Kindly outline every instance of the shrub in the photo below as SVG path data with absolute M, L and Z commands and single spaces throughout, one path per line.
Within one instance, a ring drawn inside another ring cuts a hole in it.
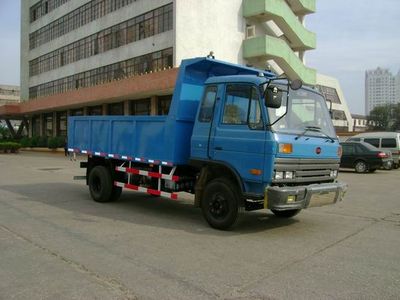
M 31 139 L 31 147 L 38 147 L 39 142 L 39 138 L 41 137 L 35 136 L 34 135 Z
M 0 151 L 6 153 L 10 152 L 13 153 L 17 152 L 21 147 L 21 144 L 13 142 L 1 142 L 0 145 Z
M 40 138 L 39 136 L 37 147 L 48 147 L 48 138 L 45 136 L 41 136 Z
M 32 139 L 27 137 L 23 137 L 20 141 L 21 146 L 25 148 L 28 147 L 32 147 Z
M 64 148 L 66 141 L 66 137 L 62 136 L 58 137 L 57 136 L 58 142 L 58 147 L 60 148 Z
M 56 137 L 52 137 L 48 139 L 48 148 L 53 149 L 59 148 L 58 147 L 59 139 Z

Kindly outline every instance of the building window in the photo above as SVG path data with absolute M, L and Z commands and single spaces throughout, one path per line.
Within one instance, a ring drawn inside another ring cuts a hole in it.
M 66 34 L 104 16 L 110 13 L 137 1 L 138 0 L 93 0 L 58 19 L 30 34 L 29 37 L 29 46 L 31 50 L 48 42 Z M 39 15 L 37 11 L 31 9 L 31 21 L 39 18 L 43 14 L 46 9 L 45 3 L 40 2 L 42 12 Z M 48 4 L 48 11 L 50 11 L 50 4 Z M 166 25 L 170 24 L 167 20 Z M 172 11 L 171 14 L 171 19 L 172 17 Z
M 32 119 L 32 135 L 35 136 L 39 136 L 41 135 L 40 130 L 40 117 L 38 116 L 34 116 Z
M 73 109 L 75 110 L 71 110 L 70 113 L 71 116 L 83 116 L 84 114 L 84 113 L 83 109 Z
M 30 8 L 30 21 L 31 23 L 35 21 L 45 15 L 49 13 L 53 10 L 71 0 L 48 0 L 46 1 L 40 1 Z
M 133 115 L 150 115 L 151 113 L 151 100 L 149 99 L 139 99 L 141 100 L 136 100 L 130 101 L 130 114 Z
M 57 135 L 60 136 L 67 136 L 67 112 L 58 112 L 57 115 Z
M 47 96 L 55 94 L 63 93 L 67 91 L 86 87 L 95 86 L 100 84 L 118 79 L 129 77 L 142 74 L 145 72 L 153 72 L 172 67 L 173 59 L 173 48 L 170 48 L 151 53 L 113 64 L 63 78 L 33 87 L 29 89 L 29 99 Z
M 108 115 L 124 115 L 124 104 L 122 101 L 121 103 L 117 103 L 111 104 L 108 105 Z
M 93 116 L 98 115 L 102 115 L 103 113 L 103 107 L 101 106 L 91 106 L 93 107 L 88 107 L 87 114 Z
M 45 114 L 44 117 L 44 128 L 45 132 L 44 133 L 46 137 L 49 137 L 53 136 L 53 114 L 51 113 L 49 114 Z
M 158 115 L 168 115 L 172 99 L 172 95 L 168 95 L 166 96 L 159 96 L 158 99 Z
M 332 102 L 332 103 L 336 103 L 341 104 L 341 102 L 336 90 L 336 89 L 330 87 L 318 85 L 317 87 L 320 92 L 324 95 L 325 99 Z
M 346 121 L 347 119 L 344 111 L 338 110 L 334 110 L 333 108 L 332 113 L 332 119 L 335 120 L 341 120 Z

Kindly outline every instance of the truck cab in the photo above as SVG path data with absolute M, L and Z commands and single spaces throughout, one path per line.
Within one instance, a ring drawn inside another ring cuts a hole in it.
M 262 74 L 256 75 L 223 76 L 210 78 L 206 81 L 203 98 L 200 104 L 194 126 L 191 142 L 191 163 L 197 166 L 209 166 L 211 176 L 218 177 L 215 173 L 230 174 L 230 184 L 238 187 L 238 193 L 243 195 L 244 207 L 248 210 L 264 208 L 271 209 L 277 216 L 292 217 L 304 208 L 334 203 L 341 200 L 346 190 L 346 184 L 336 182 L 340 161 L 341 150 L 324 97 L 314 89 L 305 87 L 293 90 L 287 80 L 275 80 Z M 210 203 L 219 207 L 221 203 Z M 216 219 L 219 214 L 214 214 Z

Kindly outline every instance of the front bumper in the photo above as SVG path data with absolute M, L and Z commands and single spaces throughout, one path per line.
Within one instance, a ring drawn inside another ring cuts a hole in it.
M 333 204 L 339 201 L 342 201 L 347 190 L 347 184 L 340 182 L 333 182 L 335 183 L 314 184 L 306 186 L 291 186 L 279 187 L 277 186 L 267 187 L 265 191 L 264 208 L 276 210 L 283 210 L 304 209 L 310 207 L 316 207 Z

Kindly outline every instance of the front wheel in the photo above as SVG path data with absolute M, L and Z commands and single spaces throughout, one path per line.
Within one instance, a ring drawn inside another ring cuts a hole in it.
M 276 217 L 281 218 L 290 218 L 295 216 L 302 210 L 300 209 L 294 209 L 292 210 L 271 210 L 274 214 Z
M 104 166 L 97 166 L 90 170 L 88 183 L 91 196 L 94 201 L 103 203 L 117 200 L 121 196 L 122 188 L 114 186 L 113 182 L 112 177 L 108 169 Z
M 222 230 L 227 230 L 234 226 L 238 219 L 239 215 L 239 205 L 240 199 L 237 190 L 232 182 L 223 178 L 219 178 L 211 181 L 207 184 L 205 188 L 201 205 L 203 216 L 211 227 Z

